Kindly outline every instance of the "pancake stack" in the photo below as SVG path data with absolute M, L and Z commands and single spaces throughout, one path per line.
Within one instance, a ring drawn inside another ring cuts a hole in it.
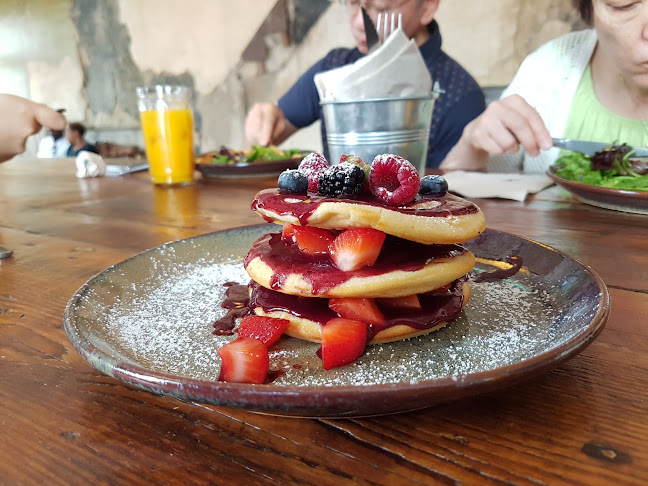
M 277 230 L 261 237 L 252 246 L 244 261 L 244 266 L 251 278 L 249 307 L 257 315 L 286 319 L 291 322 L 284 333 L 300 339 L 322 343 L 321 353 L 330 355 L 329 363 L 323 358 L 325 369 L 349 363 L 358 357 L 340 359 L 325 348 L 346 340 L 363 340 L 362 345 L 395 341 L 427 333 L 440 328 L 456 318 L 470 296 L 470 289 L 465 275 L 472 269 L 476 257 L 460 244 L 478 236 L 485 228 L 484 215 L 476 205 L 449 193 L 444 180 L 434 176 L 421 179 L 409 162 L 395 155 L 377 156 L 371 167 L 354 157 L 330 167 L 316 154 L 311 155 L 294 171 L 286 171 L 279 179 L 279 187 L 258 192 L 251 207 L 267 221 L 282 224 Z

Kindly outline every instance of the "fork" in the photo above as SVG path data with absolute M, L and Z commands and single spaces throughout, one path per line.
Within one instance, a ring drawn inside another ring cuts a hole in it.
M 378 33 L 382 43 L 397 29 L 402 31 L 402 14 L 394 12 L 382 12 L 378 14 L 377 21 L 376 29 Z

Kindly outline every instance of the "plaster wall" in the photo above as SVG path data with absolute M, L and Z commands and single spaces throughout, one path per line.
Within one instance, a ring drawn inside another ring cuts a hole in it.
M 337 0 L 331 2 L 321 15 L 307 21 L 310 28 L 299 44 L 287 42 L 287 34 L 271 33 L 264 36 L 267 54 L 264 61 L 244 62 L 242 55 L 278 0 L 94 0 L 6 0 L 0 3 L 0 91 L 13 93 L 67 109 L 68 120 L 86 122 L 95 140 L 142 144 L 133 88 L 139 84 L 159 82 L 181 82 L 193 88 L 200 152 L 226 145 L 237 148 L 249 145 L 244 136 L 245 113 L 255 101 L 277 99 L 310 66 L 332 48 L 353 45 L 344 9 Z M 568 0 L 536 0 L 529 2 L 514 0 L 441 0 L 438 15 L 445 49 L 468 69 L 483 86 L 506 85 L 526 54 L 551 38 L 582 27 Z M 283 145 L 320 150 L 319 127 L 313 126 L 292 137 Z M 289 17 L 303 11 L 304 0 L 285 0 Z

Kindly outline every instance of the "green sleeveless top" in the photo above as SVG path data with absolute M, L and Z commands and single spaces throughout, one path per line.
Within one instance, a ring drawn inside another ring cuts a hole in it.
M 610 111 L 599 102 L 595 95 L 590 64 L 588 65 L 582 77 L 574 96 L 563 135 L 564 138 L 619 144 L 625 143 L 632 146 L 641 147 L 648 147 L 648 123 L 623 117 Z

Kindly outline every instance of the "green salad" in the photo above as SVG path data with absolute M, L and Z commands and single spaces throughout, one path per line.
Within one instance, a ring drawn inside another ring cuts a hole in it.
M 234 150 L 223 147 L 218 151 L 214 153 L 211 162 L 213 164 L 225 165 L 226 164 L 249 163 L 253 162 L 289 159 L 300 156 L 302 151 L 295 149 L 282 150 L 274 146 L 266 146 L 254 145 L 251 149 L 243 150 Z
M 593 185 L 610 188 L 637 191 L 648 191 L 648 159 L 644 158 L 638 159 L 631 158 L 633 153 L 628 145 L 614 145 L 609 148 L 595 154 L 591 157 L 581 153 L 569 152 L 559 157 L 553 166 L 555 175 L 561 178 Z

